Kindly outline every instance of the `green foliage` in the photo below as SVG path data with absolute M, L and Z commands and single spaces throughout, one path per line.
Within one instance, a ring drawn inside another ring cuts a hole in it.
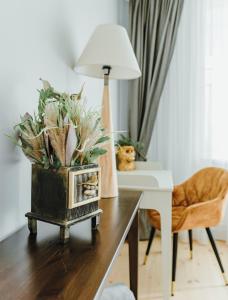
M 58 168 L 62 166 L 72 166 L 85 164 L 95 162 L 98 157 L 106 153 L 106 150 L 102 148 L 103 144 L 110 138 L 104 134 L 101 124 L 100 113 L 91 109 L 87 110 L 82 97 L 83 88 L 76 94 L 59 93 L 46 81 L 42 80 L 43 84 L 43 88 L 37 92 L 39 92 L 38 110 L 33 117 L 27 113 L 21 118 L 21 122 L 14 127 L 15 137 L 10 137 L 22 150 L 31 162 L 39 164 L 46 168 Z
M 50 88 L 38 90 L 39 94 L 38 112 L 38 116 L 41 122 L 42 122 L 45 114 L 45 108 L 49 99 L 54 99 L 54 94 L 55 96 L 54 90 L 51 86 Z
M 98 144 L 106 142 L 108 139 L 109 141 L 109 137 L 107 136 L 103 136 L 99 138 L 95 144 L 97 145 Z
M 91 163 L 97 160 L 98 157 L 103 155 L 108 151 L 102 148 L 96 147 L 97 148 L 93 148 L 90 152 L 89 150 L 88 153 L 86 155 L 85 159 L 87 163 Z

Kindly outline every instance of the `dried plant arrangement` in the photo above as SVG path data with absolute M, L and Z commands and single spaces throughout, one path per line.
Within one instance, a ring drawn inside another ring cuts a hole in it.
M 14 127 L 14 136 L 10 137 L 21 148 L 25 155 L 32 163 L 31 198 L 31 211 L 25 215 L 28 219 L 28 227 L 31 234 L 37 234 L 37 220 L 57 225 L 60 227 L 60 242 L 64 243 L 68 241 L 70 236 L 69 231 L 70 226 L 89 218 L 92 220 L 91 225 L 92 229 L 96 229 L 99 224 L 99 216 L 102 211 L 99 206 L 101 183 L 101 170 L 96 162 L 98 157 L 106 153 L 104 145 L 109 138 L 105 133 L 102 127 L 100 115 L 98 111 L 91 109 L 87 109 L 85 103 L 83 95 L 83 87 L 78 94 L 61 93 L 55 90 L 48 81 L 42 79 L 43 87 L 39 92 L 38 108 L 32 117 L 28 112 L 22 117 L 20 123 Z
M 110 138 L 105 135 L 101 124 L 101 120 L 99 112 L 86 108 L 82 95 L 83 89 L 77 94 L 59 93 L 46 80 L 42 80 L 43 84 L 43 88 L 38 90 L 39 94 L 38 111 L 32 116 L 27 113 L 21 118 L 21 122 L 14 127 L 15 138 L 11 137 L 14 141 L 22 150 L 27 158 L 32 162 L 41 166 L 46 169 L 52 168 L 57 169 L 61 167 L 70 167 L 89 164 L 95 162 L 99 156 L 107 152 L 103 147 L 104 143 Z

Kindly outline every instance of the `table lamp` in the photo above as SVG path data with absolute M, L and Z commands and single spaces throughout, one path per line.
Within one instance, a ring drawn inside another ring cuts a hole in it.
M 75 70 L 77 72 L 91 77 L 102 78 L 104 82 L 103 98 L 101 116 L 102 120 L 102 124 L 106 132 L 110 137 L 110 139 L 105 146 L 107 153 L 100 158 L 99 163 L 101 170 L 101 198 L 108 198 L 118 196 L 118 191 L 116 167 L 115 152 L 113 134 L 112 114 L 109 93 L 109 79 L 134 79 L 140 77 L 141 73 L 131 44 L 126 30 L 124 27 L 114 24 L 104 24 L 97 27 L 89 40 L 76 65 Z

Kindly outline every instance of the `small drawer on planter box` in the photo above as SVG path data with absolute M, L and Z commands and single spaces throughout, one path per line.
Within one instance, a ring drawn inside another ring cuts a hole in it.
M 73 208 L 78 207 L 82 205 L 96 201 L 100 199 L 100 183 L 101 185 L 100 176 L 100 168 L 96 167 L 98 168 L 93 168 L 73 171 L 69 171 L 69 191 L 68 204 L 68 208 Z

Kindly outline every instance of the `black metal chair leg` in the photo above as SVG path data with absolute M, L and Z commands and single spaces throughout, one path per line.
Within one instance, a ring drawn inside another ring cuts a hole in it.
M 222 264 L 217 248 L 217 247 L 212 234 L 210 228 L 206 228 L 206 231 L 210 241 L 212 247 L 218 262 L 220 268 L 225 282 L 225 285 L 228 285 L 228 281 L 226 277 L 225 271 Z
M 194 258 L 193 257 L 193 250 L 192 235 L 192 230 L 188 230 L 189 241 L 190 253 L 190 259 Z
M 174 233 L 173 236 L 173 252 L 172 269 L 172 280 L 171 295 L 174 296 L 175 288 L 176 269 L 177 258 L 178 244 L 178 233 Z
M 156 229 L 152 226 L 151 229 L 149 238 L 148 243 L 147 249 L 146 252 L 144 259 L 144 260 L 143 264 L 145 265 L 147 261 L 148 256 L 149 254 L 153 239 L 154 239 L 154 237 Z

